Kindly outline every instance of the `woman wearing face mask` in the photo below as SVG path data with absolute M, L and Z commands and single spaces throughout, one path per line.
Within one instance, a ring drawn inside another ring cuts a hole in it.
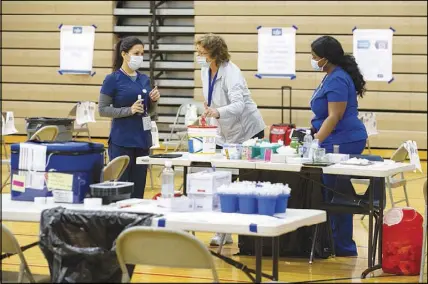
M 345 55 L 341 45 L 335 38 L 328 36 L 323 36 L 311 43 L 312 55 L 312 67 L 317 71 L 321 71 L 326 73 L 321 83 L 315 91 L 309 103 L 314 114 L 311 124 L 314 132 L 314 138 L 318 139 L 321 147 L 325 148 L 327 153 L 333 153 L 333 145 L 339 145 L 339 151 L 343 154 L 362 154 L 366 144 L 367 134 L 364 124 L 358 119 L 358 95 L 361 99 L 365 92 L 365 81 L 353 56 Z M 335 244 L 336 256 L 357 256 L 356 244 L 353 240 L 353 216 L 349 214 L 336 214 L 331 216 L 331 220 Z M 336 175 L 323 175 L 324 185 L 337 191 L 351 185 L 349 180 L 340 179 L 340 184 L 336 184 Z M 325 198 L 332 199 L 326 192 Z
M 251 98 L 251 94 L 249 90 L 245 79 L 239 67 L 230 61 L 230 55 L 224 39 L 219 36 L 212 34 L 206 34 L 199 38 L 195 43 L 197 51 L 197 62 L 201 67 L 201 76 L 203 88 L 203 93 L 205 101 L 205 111 L 202 116 L 208 118 L 211 123 L 219 126 L 219 134 L 220 138 L 216 140 L 217 148 L 221 148 L 224 143 L 241 143 L 251 138 L 264 138 L 264 130 L 266 126 L 256 104 Z M 218 233 L 211 241 L 211 245 L 220 245 L 220 235 Z M 230 235 L 226 235 L 225 243 L 232 243 L 232 239 Z
M 106 76 L 101 89 L 99 100 L 99 116 L 112 118 L 111 129 L 108 144 L 108 149 L 109 159 L 112 160 L 119 156 L 126 155 L 130 157 L 130 163 L 120 180 L 134 182 L 134 190 L 131 196 L 133 198 L 143 198 L 146 181 L 147 166 L 136 164 L 136 157 L 149 155 L 149 150 L 152 145 L 150 114 L 155 113 L 160 95 L 156 86 L 152 90 L 148 76 L 137 72 L 143 61 L 144 47 L 142 41 L 135 37 L 125 37 L 116 44 L 114 63 L 113 68 L 114 72 Z

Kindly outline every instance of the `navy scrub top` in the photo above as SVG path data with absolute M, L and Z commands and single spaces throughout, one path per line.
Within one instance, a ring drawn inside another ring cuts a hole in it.
M 338 123 L 330 135 L 322 142 L 321 147 L 325 147 L 328 145 L 337 145 L 359 141 L 367 139 L 367 133 L 364 125 L 358 117 L 358 101 L 355 86 L 349 74 L 340 67 L 336 67 L 333 72 L 326 76 L 320 86 L 315 90 L 310 103 L 314 116 L 311 122 L 313 128 L 318 132 L 328 116 L 328 102 L 347 102 L 346 109 L 342 118 Z
M 137 72 L 137 77 L 134 82 L 128 75 L 119 70 L 106 76 L 100 92 L 113 98 L 113 108 L 130 107 L 136 102 L 139 94 L 143 100 L 144 98 L 145 112 L 147 114 L 151 101 L 149 94 L 151 90 L 150 79 L 145 75 Z M 143 115 L 135 114 L 128 117 L 118 118 L 113 118 L 110 132 L 109 143 L 112 143 L 118 146 L 127 147 L 149 149 L 152 145 L 152 138 L 150 130 L 144 131 L 142 119 Z

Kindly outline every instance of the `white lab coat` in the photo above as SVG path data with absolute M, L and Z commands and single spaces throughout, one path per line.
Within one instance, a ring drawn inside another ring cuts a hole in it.
M 260 112 L 252 98 L 245 79 L 240 68 L 230 61 L 222 64 L 219 68 L 213 91 L 211 107 L 215 108 L 219 111 L 220 117 L 216 122 L 220 128 L 219 133 L 220 138 L 216 141 L 218 145 L 223 145 L 223 143 L 241 143 L 251 138 L 266 128 L 266 126 Z M 206 102 L 208 102 L 209 74 L 209 68 L 201 68 L 201 76 L 203 88 L 203 94 Z

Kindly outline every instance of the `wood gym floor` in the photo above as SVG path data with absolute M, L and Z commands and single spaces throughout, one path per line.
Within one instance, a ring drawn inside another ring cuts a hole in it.
M 280 258 L 279 276 L 280 282 L 336 282 L 359 283 L 373 282 L 380 283 L 387 282 L 414 283 L 418 281 L 418 276 L 396 276 L 383 274 L 381 270 L 375 272 L 375 277 L 369 277 L 364 280 L 360 279 L 361 272 L 367 267 L 367 239 L 368 217 L 361 221 L 359 215 L 354 215 L 354 238 L 358 246 L 359 257 L 339 257 L 327 259 L 316 259 L 312 265 L 308 265 L 308 259 L 298 258 Z M 209 271 L 202 271 L 187 269 L 156 268 L 141 266 L 137 266 L 131 282 L 172 282 L 176 283 L 191 282 L 211 282 L 211 275 Z M 410 205 L 423 215 L 424 209 L 424 200 L 422 192 L 422 188 L 428 165 L 423 161 L 423 174 L 417 173 L 409 173 L 405 176 L 410 180 L 408 190 Z M 34 242 L 38 239 L 38 223 L 12 222 L 3 222 L 16 236 L 21 246 Z M 49 272 L 48 263 L 38 246 L 28 250 L 24 253 L 33 275 L 47 275 Z M 248 282 L 249 280 L 244 273 L 216 258 L 215 262 L 221 282 Z M 10 275 L 16 276 L 15 272 L 19 270 L 19 261 L 17 256 L 13 256 L 2 261 L 1 266 L 5 275 L 1 282 L 10 281 Z M 155 166 L 153 174 L 155 181 L 154 191 L 150 189 L 148 177 L 145 198 L 150 198 L 160 191 L 160 181 L 157 177 L 160 169 Z M 237 242 L 238 236 L 233 235 L 234 244 L 225 246 L 223 253 L 229 257 L 238 252 Z M 250 267 L 255 267 L 255 261 L 253 257 L 234 256 L 233 258 L 242 262 Z M 208 233 L 196 233 L 196 236 L 208 245 L 212 234 Z M 271 273 L 271 262 L 268 256 L 263 262 L 263 270 Z M 398 189 L 393 193 L 396 200 L 403 198 L 402 189 Z M 6 178 L 8 171 L 7 166 L 2 165 L 2 181 Z M 178 175 L 176 182 L 178 189 L 182 176 Z M 8 186 L 3 190 L 4 194 L 10 191 Z

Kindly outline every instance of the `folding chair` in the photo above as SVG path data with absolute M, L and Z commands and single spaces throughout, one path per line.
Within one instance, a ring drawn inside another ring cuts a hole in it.
M 134 264 L 173 268 L 204 269 L 211 270 L 214 283 L 218 283 L 218 275 L 211 254 L 204 244 L 193 236 L 187 233 L 179 231 L 175 231 L 164 228 L 143 227 L 139 226 L 130 228 L 122 232 L 119 236 L 116 243 L 116 250 L 117 256 L 122 272 L 122 283 L 128 283 L 130 280 L 126 264 Z
M 174 151 L 178 151 L 184 145 L 185 147 L 185 142 L 188 138 L 187 133 L 187 125 L 185 125 L 184 117 L 188 108 L 191 105 L 196 105 L 198 114 L 199 117 L 203 113 L 204 109 L 203 104 L 199 102 L 192 102 L 190 103 L 182 104 L 178 110 L 175 118 L 173 124 L 169 126 L 171 130 L 169 137 L 164 140 L 163 144 L 165 147 L 165 152 L 167 152 L 169 146 L 175 147 Z
M 42 127 L 38 130 L 31 136 L 29 140 L 48 141 L 55 141 L 58 135 L 59 130 L 57 126 L 50 125 Z
M 409 201 L 407 191 L 407 182 L 404 176 L 403 172 L 390 177 L 387 177 L 385 181 L 391 203 L 391 207 L 395 207 L 395 205 L 404 201 L 406 202 L 406 206 L 409 207 Z M 392 154 L 391 159 L 395 162 L 405 162 L 408 156 L 408 153 L 403 144 Z M 405 198 L 394 202 L 393 196 L 392 189 L 398 188 L 403 186 L 403 190 Z M 369 180 L 367 179 L 351 179 L 352 184 L 369 185 Z M 361 220 L 365 219 L 362 215 Z M 397 178 L 398 174 L 400 177 Z
M 149 155 L 152 155 L 154 150 L 156 150 L 160 149 L 159 140 L 159 133 L 157 125 L 155 121 L 152 121 L 152 129 L 151 127 L 152 140 L 153 144 L 151 148 L 150 149 Z M 151 190 L 153 191 L 154 189 L 154 182 L 152 169 L 153 165 L 148 165 L 148 169 L 150 177 Z
M 129 164 L 130 160 L 129 156 L 125 155 L 124 156 L 120 156 L 115 158 L 106 165 L 103 169 L 101 175 L 101 180 L 102 182 L 111 181 L 116 181 L 120 179 L 120 178 L 123 174 Z
M 88 140 L 91 141 L 91 137 L 89 128 L 88 123 L 85 123 L 81 125 L 79 125 L 74 121 L 72 130 L 74 135 L 73 134 L 73 139 L 76 139 L 80 132 L 86 132 L 87 134 Z M 68 115 L 69 118 L 75 118 L 76 116 L 77 107 L 80 102 L 77 102 L 70 111 Z
M 18 277 L 18 283 L 22 283 L 25 275 L 32 284 L 36 282 L 32 274 L 24 256 L 21 248 L 17 240 L 11 231 L 6 228 L 4 224 L 2 224 L 2 232 L 1 249 L 2 253 L 11 254 L 18 254 L 20 261 L 20 265 Z
M 426 274 L 425 265 L 425 260 L 427 257 L 427 250 L 426 252 L 427 244 L 427 227 L 428 223 L 427 221 L 428 217 L 427 196 L 427 181 L 426 179 L 423 187 L 423 191 L 425 203 L 425 212 L 423 230 L 422 255 L 421 253 L 421 264 L 419 276 L 419 283 L 426 283 L 426 281 L 424 282 L 423 280 L 425 272 Z

